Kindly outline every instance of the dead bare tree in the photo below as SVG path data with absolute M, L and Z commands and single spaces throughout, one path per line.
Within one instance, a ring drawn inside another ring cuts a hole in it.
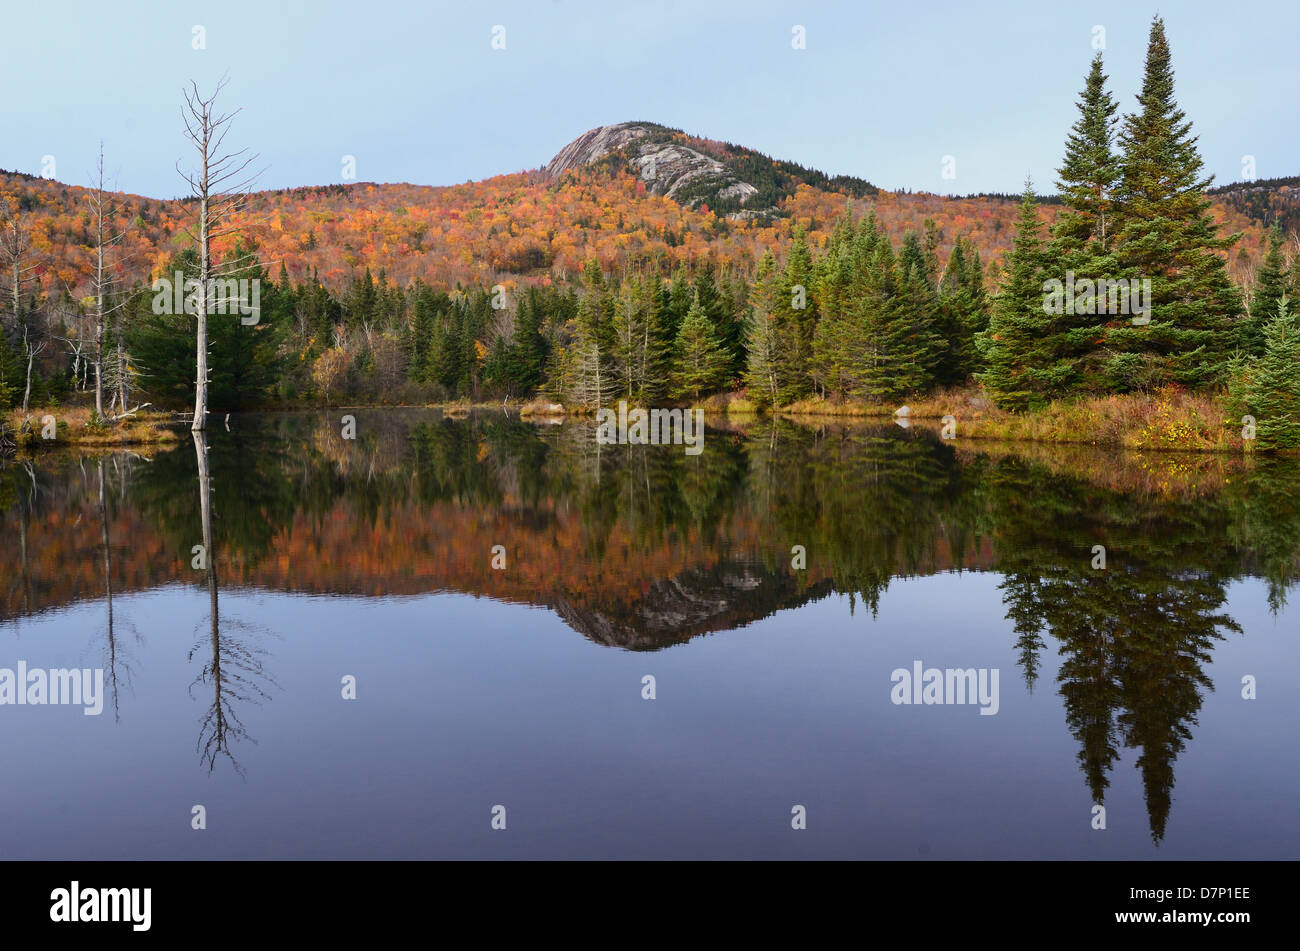
M 24 414 L 29 410 L 33 369 L 38 355 L 47 347 L 48 343 L 33 324 L 34 309 L 30 307 L 25 311 L 22 306 L 23 287 L 40 269 L 40 265 L 27 262 L 31 244 L 30 234 L 22 221 L 22 207 L 16 198 L 9 196 L 0 201 L 0 252 L 6 259 L 11 280 L 10 311 L 22 341 L 26 367 L 26 379 L 22 407 Z
M 95 372 L 95 411 L 97 416 L 104 417 L 104 339 L 108 318 L 117 316 L 119 323 L 117 338 L 119 368 L 123 357 L 120 330 L 120 313 L 129 304 L 130 297 L 120 298 L 113 304 L 106 306 L 106 296 L 112 279 L 108 272 L 111 268 L 110 255 L 126 234 L 126 229 L 114 230 L 119 210 L 110 195 L 105 194 L 103 144 L 101 141 L 98 158 L 97 176 L 88 196 L 95 236 L 94 254 L 95 262 L 92 284 L 94 295 L 93 329 L 94 333 L 92 358 Z
M 196 243 L 199 257 L 198 290 L 193 296 L 196 320 L 196 394 L 192 430 L 201 432 L 206 426 L 209 375 L 208 368 L 207 319 L 212 283 L 216 274 L 233 272 L 246 265 L 250 254 L 215 266 L 211 256 L 212 239 L 237 231 L 236 215 L 246 202 L 257 173 L 248 171 L 257 157 L 243 149 L 233 152 L 223 152 L 223 141 L 239 109 L 226 113 L 216 112 L 215 101 L 229 80 L 223 78 L 209 96 L 203 96 L 192 81 L 190 90 L 184 90 L 185 106 L 182 112 L 186 136 L 198 153 L 199 167 L 195 172 L 183 172 L 178 161 L 177 172 L 186 180 L 197 203 L 195 227 L 186 231 Z

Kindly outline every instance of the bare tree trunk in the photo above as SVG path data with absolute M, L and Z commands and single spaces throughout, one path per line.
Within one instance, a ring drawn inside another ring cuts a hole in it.
M 127 393 L 126 370 L 122 337 L 121 321 L 120 315 L 116 331 L 117 371 L 117 399 L 122 411 L 126 412 L 127 400 Z
M 98 165 L 98 178 L 96 188 L 91 200 L 95 212 L 96 238 L 95 286 L 96 296 L 94 355 L 95 385 L 95 411 L 97 419 L 104 416 L 103 396 L 103 338 L 105 326 L 104 295 L 104 281 L 105 247 L 104 224 L 103 171 L 103 148 L 101 142 Z
M 230 220 L 246 199 L 246 193 L 255 175 L 243 176 L 255 157 L 244 157 L 244 151 L 221 153 L 222 142 L 236 112 L 217 114 L 214 109 L 215 100 L 226 83 L 222 80 L 210 96 L 204 98 L 193 83 L 185 94 L 186 108 L 184 115 L 187 136 L 199 155 L 199 170 L 192 174 L 182 173 L 198 203 L 197 233 L 190 232 L 198 245 L 199 261 L 198 288 L 195 298 L 196 333 L 196 391 L 192 430 L 200 433 L 206 426 L 209 375 L 207 333 L 208 301 L 214 270 L 211 254 L 212 239 L 233 230 Z M 238 266 L 242 262 L 227 262 L 223 267 Z
M 96 279 L 97 289 L 94 366 L 95 374 L 95 412 L 98 417 L 103 417 L 103 348 L 104 314 L 103 265 L 104 253 L 102 243 L 102 218 L 99 226 L 100 243 L 97 249 Z
M 32 376 L 35 354 L 29 342 L 29 335 L 26 327 L 24 325 L 23 334 L 24 349 L 27 355 L 26 372 L 26 380 L 22 406 L 22 411 L 25 415 L 29 411 Z
M 23 403 L 23 413 L 27 412 L 30 406 L 31 380 L 36 356 L 45 349 L 47 342 L 33 340 L 29 319 L 22 314 L 21 302 L 23 275 L 36 270 L 36 265 L 23 266 L 25 254 L 30 248 L 29 236 L 20 225 L 19 217 L 20 211 L 16 205 L 0 205 L 0 212 L 7 220 L 7 226 L 0 234 L 0 248 L 8 257 L 11 267 L 11 307 L 16 326 L 21 334 L 27 364 L 25 389 Z
M 209 210 L 209 175 L 208 156 L 209 138 L 204 138 L 199 204 L 199 249 L 200 253 L 199 288 L 196 296 L 196 399 L 192 425 L 192 431 L 202 431 L 206 425 L 208 398 L 207 331 L 207 291 L 210 279 L 210 240 L 208 214 Z

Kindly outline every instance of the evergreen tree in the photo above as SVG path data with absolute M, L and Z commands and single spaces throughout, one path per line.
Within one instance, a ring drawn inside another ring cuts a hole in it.
M 0 411 L 7 410 L 15 404 L 22 389 L 22 368 L 16 352 L 10 342 L 7 328 L 0 324 Z
M 976 334 L 984 329 L 977 313 L 976 295 L 971 283 L 971 269 L 967 257 L 966 242 L 959 236 L 955 242 L 940 283 L 936 314 L 935 331 L 947 342 L 935 365 L 935 380 L 941 386 L 959 385 L 977 370 L 978 357 L 975 342 Z
M 612 313 L 613 302 L 599 267 L 595 261 L 588 261 L 583 274 L 584 293 L 579 304 L 575 322 L 576 330 L 569 369 L 571 375 L 569 398 L 581 406 L 602 406 L 618 392 L 619 385 L 614 372 L 612 356 L 614 341 Z
M 1283 243 L 1280 230 L 1276 225 L 1270 230 L 1268 245 L 1257 272 L 1251 296 L 1248 317 L 1241 321 L 1240 345 L 1243 351 L 1254 356 L 1262 355 L 1264 348 L 1264 326 L 1277 315 L 1279 302 L 1286 293 L 1286 264 L 1283 253 Z
M 727 377 L 729 357 L 718 335 L 700 303 L 695 301 L 680 328 L 675 342 L 674 395 L 680 398 L 690 398 L 698 401 L 701 395 L 712 391 L 723 385 Z
M 987 369 L 976 377 L 1000 407 L 1021 410 L 1044 402 L 1043 386 L 1034 374 L 1046 324 L 1042 275 L 1043 249 L 1035 195 L 1031 184 L 1027 182 L 1021 203 L 1013 246 L 1008 256 L 1006 278 L 994 301 L 989 327 L 978 341 Z
M 1095 253 L 1104 254 L 1110 244 L 1113 192 L 1119 177 L 1119 158 L 1113 151 L 1116 104 L 1106 87 L 1107 75 L 1103 72 L 1102 55 L 1098 51 L 1093 60 L 1077 105 L 1079 116 L 1067 137 L 1065 157 L 1058 171 L 1057 184 L 1064 207 L 1053 226 L 1052 233 L 1055 252 L 1068 258 L 1092 243 L 1096 244 Z
M 226 275 L 234 279 L 255 279 L 261 281 L 259 321 L 246 326 L 233 305 L 225 306 L 227 313 L 210 313 L 207 338 L 209 351 L 208 404 L 212 409 L 230 410 L 253 406 L 263 399 L 280 375 L 279 345 L 285 331 L 287 304 L 282 303 L 279 292 L 246 247 L 236 245 L 228 259 L 235 262 L 247 258 L 255 263 Z M 134 301 L 134 313 L 127 322 L 126 339 L 139 372 L 140 384 L 160 405 L 182 405 L 194 400 L 193 345 L 197 317 L 192 313 L 154 313 L 152 294 L 141 294 Z M 178 271 L 190 276 L 197 273 L 198 253 L 188 248 L 171 261 L 163 273 L 172 274 Z
M 887 378 L 877 377 L 866 396 L 890 398 L 929 389 L 935 382 L 935 372 L 948 343 L 938 332 L 938 304 L 926 248 L 913 231 L 905 235 L 899 259 L 899 278 L 897 292 L 888 307 L 887 325 L 882 328 L 882 348 L 887 355 L 890 368 Z
M 696 273 L 694 282 L 695 300 L 711 323 L 715 333 L 726 355 L 728 376 L 739 372 L 743 364 L 743 325 L 733 312 L 729 295 L 719 288 L 714 267 L 711 262 L 706 262 Z
M 536 392 L 542 383 L 542 375 L 547 355 L 547 340 L 541 335 L 542 297 L 537 287 L 529 287 L 519 298 L 512 329 L 508 343 L 499 335 L 494 345 L 495 357 L 495 374 L 488 374 L 485 365 L 485 375 L 493 377 L 499 388 L 510 395 L 530 396 Z
M 771 408 L 779 405 L 782 390 L 780 350 L 780 320 L 782 291 L 779 272 L 770 248 L 760 261 L 756 273 L 754 289 L 750 296 L 751 312 L 747 328 L 747 365 L 744 378 L 750 397 L 757 405 Z
M 1057 183 L 1064 205 L 1051 230 L 1051 238 L 1045 252 L 1045 276 L 1068 284 L 1071 274 L 1076 280 L 1097 281 L 1118 275 L 1118 266 L 1111 253 L 1116 215 L 1114 197 L 1120 173 L 1119 158 L 1113 150 L 1116 104 L 1108 90 L 1100 52 L 1094 56 L 1077 105 L 1079 116 L 1067 137 L 1064 160 L 1058 171 Z M 1097 345 L 1106 338 L 1109 306 L 1105 299 L 1099 308 L 1096 299 L 1076 299 L 1062 295 L 1060 310 L 1046 326 L 1039 375 L 1049 396 L 1062 396 L 1078 390 L 1100 388 L 1101 368 L 1109 360 L 1111 351 Z
M 663 312 L 665 332 L 670 340 L 674 339 L 691 306 L 693 299 L 693 291 L 686 265 L 680 265 L 674 272 L 664 301 Z
M 636 370 L 638 386 L 642 399 L 651 404 L 660 399 L 666 394 L 668 386 L 669 364 L 673 338 L 668 336 L 662 302 L 664 298 L 662 283 L 656 273 L 636 283 L 636 291 L 642 316 L 642 338 L 637 354 Z
M 842 231 L 838 241 L 833 237 L 825 255 L 818 261 L 816 293 L 818 304 L 819 318 L 813 332 L 810 360 L 812 373 L 823 394 L 841 398 L 850 394 L 858 380 L 858 373 L 866 371 L 860 348 L 865 345 L 861 316 L 866 302 L 854 282 L 855 272 L 851 245 L 844 243 Z
M 1243 390 L 1248 411 L 1256 418 L 1258 447 L 1267 450 L 1300 448 L 1300 325 L 1289 311 L 1287 297 L 1279 301 L 1275 316 L 1264 326 L 1264 352 L 1262 357 L 1249 368 Z
M 651 335 L 650 319 L 651 315 L 641 281 L 625 280 L 616 296 L 612 329 L 611 367 L 616 377 L 621 396 L 630 402 L 635 402 L 643 396 L 646 380 L 644 376 L 646 351 Z
M 813 383 L 810 363 L 814 331 L 818 320 L 818 309 L 814 294 L 813 260 L 803 228 L 795 227 L 784 270 L 779 284 L 780 296 L 777 301 L 776 354 L 780 404 L 784 405 L 805 397 L 811 393 Z
M 1122 277 L 1151 280 L 1150 323 L 1144 326 L 1127 325 L 1110 330 L 1106 341 L 1128 359 L 1113 364 L 1115 385 L 1145 386 L 1174 381 L 1197 387 L 1221 379 L 1238 338 L 1236 322 L 1242 311 L 1241 295 L 1229 277 L 1220 251 L 1230 248 L 1240 236 L 1219 237 L 1206 191 L 1214 176 L 1201 177 L 1203 166 L 1189 122 L 1174 99 L 1174 79 L 1163 21 L 1157 16 L 1152 23 L 1138 112 L 1125 116 L 1119 139 L 1122 153 L 1116 196 L 1122 215 L 1114 247 Z
M 931 290 L 937 290 L 940 277 L 938 249 L 943 239 L 943 234 L 933 219 L 928 218 L 923 221 L 924 234 L 923 243 L 923 259 L 924 263 L 923 272 L 925 279 Z

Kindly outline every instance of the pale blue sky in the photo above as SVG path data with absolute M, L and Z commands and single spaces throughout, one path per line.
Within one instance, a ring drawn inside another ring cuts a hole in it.
M 452 184 L 542 165 L 565 143 L 593 126 L 639 118 L 750 146 L 827 172 L 856 174 L 884 187 L 954 193 L 1017 191 L 1027 172 L 1048 191 L 1091 54 L 1092 28 L 1104 25 L 1110 86 L 1125 110 L 1134 104 L 1154 3 L 932 2 L 919 3 L 663 2 L 631 4 L 538 0 L 525 3 L 351 2 L 95 3 L 50 1 L 5 10 L 6 55 L 0 58 L 0 168 L 40 174 L 44 155 L 54 155 L 58 180 L 85 185 L 101 137 L 119 188 L 161 198 L 184 191 L 173 165 L 186 154 L 180 117 L 181 89 L 192 77 L 205 89 L 229 72 L 224 104 L 244 108 L 228 141 L 258 151 L 266 169 L 257 184 L 272 188 L 342 181 L 342 155 L 355 155 L 359 181 Z M 1208 167 L 1222 184 L 1241 177 L 1242 155 L 1255 155 L 1259 177 L 1300 174 L 1300 122 L 1294 94 L 1300 83 L 1294 45 L 1300 33 L 1300 2 L 1277 0 L 1232 5 L 1196 0 L 1165 0 L 1159 6 L 1169 33 L 1180 101 L 1194 123 Z M 806 28 L 807 49 L 791 49 L 792 26 Z M 506 27 L 506 50 L 491 49 L 492 27 Z M 192 49 L 192 26 L 205 27 L 207 49 Z M 940 177 L 945 154 L 956 157 L 956 179 Z

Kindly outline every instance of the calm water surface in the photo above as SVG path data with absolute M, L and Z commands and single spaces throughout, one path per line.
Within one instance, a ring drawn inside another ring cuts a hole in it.
M 1300 858 L 1300 669 L 1300 593 L 1300 463 L 949 443 L 916 429 L 760 423 L 710 431 L 698 457 L 677 446 L 599 446 L 588 424 L 536 425 L 495 414 L 452 420 L 432 411 L 356 411 L 357 440 L 341 439 L 338 414 L 244 417 L 174 450 L 90 457 L 57 450 L 0 468 L 0 668 L 103 668 L 106 700 L 99 717 L 74 706 L 0 705 L 0 858 L 34 858 L 822 857 L 827 858 Z M 894 704 L 893 671 L 924 667 L 997 671 L 997 713 L 970 703 Z M 190 828 L 194 805 L 206 808 L 207 829 Z M 495 805 L 506 807 L 506 830 L 490 827 Z M 792 830 L 793 807 L 806 810 L 806 830 Z M 1093 829 L 1094 805 L 1105 805 L 1105 830 Z M 343 678 L 355 677 L 356 700 L 343 700 Z

